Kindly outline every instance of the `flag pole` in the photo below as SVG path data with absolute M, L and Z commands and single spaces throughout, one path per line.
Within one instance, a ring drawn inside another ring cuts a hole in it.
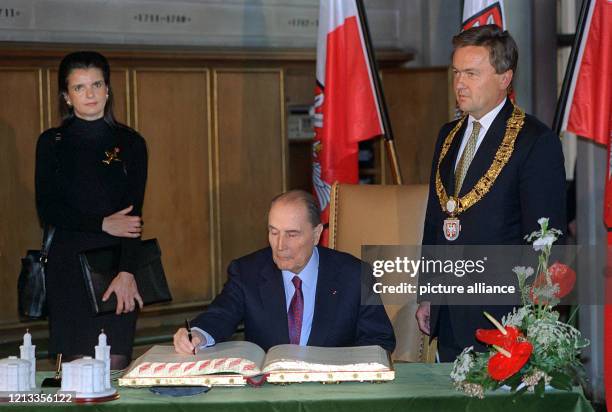
M 584 33 L 584 29 L 586 22 L 589 8 L 592 0 L 583 0 L 580 13 L 570 55 L 566 69 L 562 86 L 555 112 L 552 128 L 556 135 L 560 136 L 568 100 L 571 85 L 578 57 L 580 47 Z
M 371 42 L 371 38 L 366 16 L 363 0 L 355 0 L 357 6 L 358 14 L 363 33 L 365 49 L 371 70 L 372 80 L 374 85 L 375 93 L 378 104 L 381 109 L 381 119 L 383 124 L 385 145 L 387 156 L 390 162 L 392 176 L 395 184 L 399 185 L 403 184 L 397 153 L 395 147 L 392 129 L 388 114 L 386 103 L 378 74 L 378 69 L 374 55 L 374 50 Z

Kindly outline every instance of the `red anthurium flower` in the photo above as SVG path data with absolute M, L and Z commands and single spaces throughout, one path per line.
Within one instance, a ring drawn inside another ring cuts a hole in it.
M 522 336 L 520 332 L 517 327 L 511 326 L 504 327 L 506 334 L 501 331 L 497 329 L 477 329 L 475 335 L 478 340 L 484 343 L 491 345 L 496 345 L 501 347 L 505 349 L 509 349 L 512 344 L 516 343 L 518 336 Z
M 488 364 L 488 371 L 490 376 L 495 380 L 502 381 L 510 377 L 519 371 L 527 362 L 533 350 L 532 344 L 526 341 L 521 342 L 516 342 L 507 349 L 501 349 L 501 351 L 490 358 Z

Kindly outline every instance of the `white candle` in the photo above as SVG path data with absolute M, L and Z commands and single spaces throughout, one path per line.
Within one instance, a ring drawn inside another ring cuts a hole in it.
M 32 336 L 29 332 L 29 330 L 26 330 L 26 332 L 23 336 L 23 345 L 27 347 L 31 346 L 32 344 Z
M 107 337 L 104 333 L 103 330 L 99 335 L 98 346 L 106 346 L 107 344 Z

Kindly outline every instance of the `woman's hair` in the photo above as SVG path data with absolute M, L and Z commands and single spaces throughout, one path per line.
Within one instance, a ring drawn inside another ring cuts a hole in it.
M 102 72 L 104 81 L 108 89 L 108 97 L 104 109 L 104 121 L 111 126 L 123 126 L 116 121 L 113 111 L 113 94 L 110 79 L 110 67 L 108 61 L 102 54 L 91 51 L 79 51 L 68 54 L 64 57 L 59 65 L 58 78 L 58 93 L 60 114 L 62 118 L 62 124 L 74 118 L 74 109 L 67 104 L 64 95 L 68 93 L 68 78 L 74 69 L 87 69 L 94 68 L 98 69 Z

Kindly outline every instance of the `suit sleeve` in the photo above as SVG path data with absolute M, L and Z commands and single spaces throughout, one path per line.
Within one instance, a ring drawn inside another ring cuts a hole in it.
M 36 152 L 35 175 L 36 204 L 40 220 L 45 224 L 51 225 L 62 229 L 86 232 L 102 232 L 103 216 L 83 213 L 75 208 L 65 200 L 58 176 L 61 170 L 58 147 L 61 143 L 55 142 L 55 132 L 49 131 L 40 136 L 37 143 Z
M 396 341 L 393 328 L 379 295 L 372 292 L 373 277 L 371 276 L 362 276 L 362 284 L 361 288 L 362 292 L 357 324 L 355 346 L 378 345 L 391 352 L 395 349 Z
M 537 220 L 542 217 L 549 217 L 549 228 L 556 228 L 566 233 L 566 188 L 564 158 L 560 140 L 551 130 L 547 130 L 535 138 L 536 140 L 531 148 L 521 169 L 520 180 L 521 224 L 523 235 L 526 235 L 539 228 Z
M 130 158 L 127 167 L 128 184 L 127 197 L 124 202 L 125 208 L 133 204 L 133 209 L 129 214 L 133 216 L 142 216 L 142 211 L 144 200 L 146 182 L 147 178 L 148 158 L 145 140 L 141 136 L 136 136 L 130 149 Z M 140 250 L 141 238 L 125 238 L 121 237 L 121 257 L 119 265 L 119 271 L 125 271 L 134 274 L 137 268 L 138 256 Z
M 190 324 L 201 329 L 211 335 L 217 343 L 229 340 L 235 331 L 239 323 L 243 321 L 245 302 L 243 287 L 243 283 L 241 280 L 240 265 L 234 260 L 228 268 L 228 279 L 221 292 L 208 307 L 206 311 L 197 316 Z

